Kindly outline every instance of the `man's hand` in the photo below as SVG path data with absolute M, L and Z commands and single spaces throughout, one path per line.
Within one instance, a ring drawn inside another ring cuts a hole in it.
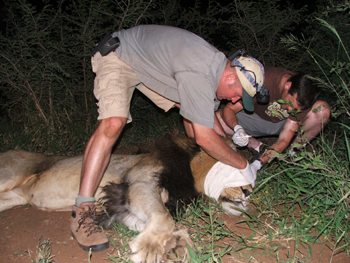
M 248 135 L 242 127 L 243 126 L 237 125 L 234 128 L 235 133 L 232 138 L 233 142 L 238 145 L 242 147 L 248 145 L 250 136 Z
M 257 176 L 257 171 L 261 169 L 262 165 L 261 165 L 260 161 L 256 160 L 251 164 L 249 165 L 248 161 L 247 163 L 247 167 L 244 169 L 239 170 L 244 177 L 251 183 L 252 187 L 256 186 L 255 185 L 255 183 Z
M 257 160 L 256 160 L 251 164 L 250 165 L 251 169 L 254 174 L 256 175 L 258 170 L 260 170 L 262 166 L 261 161 Z

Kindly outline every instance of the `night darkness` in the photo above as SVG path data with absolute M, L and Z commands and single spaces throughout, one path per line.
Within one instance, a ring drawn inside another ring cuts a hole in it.
M 283 0 L 279 2 L 282 9 L 286 6 L 288 2 L 292 2 L 292 3 L 295 8 L 295 9 L 299 9 L 305 6 L 307 6 L 307 10 L 305 14 L 311 14 L 316 9 L 318 2 L 317 0 L 315 1 L 310 0 L 302 1 L 304 0 L 284 1 Z M 1 31 L 4 31 L 6 26 L 5 22 L 6 14 L 7 14 L 5 6 L 5 2 L 6 1 L 2 0 L 0 2 L 0 15 L 1 19 L 0 28 Z M 193 0 L 179 0 L 179 3 L 184 7 L 190 7 L 194 6 L 195 1 Z M 44 5 L 43 1 L 35 0 L 28 0 L 28 2 L 35 6 L 40 10 Z M 203 10 L 207 7 L 208 1 L 206 0 L 205 1 L 201 1 L 201 6 Z M 219 0 L 218 2 L 222 4 L 222 5 L 226 5 L 228 3 L 232 1 L 230 0 Z M 58 4 L 57 3 L 57 1 L 47 1 L 52 5 Z M 10 1 L 12 0 L 7 0 Z

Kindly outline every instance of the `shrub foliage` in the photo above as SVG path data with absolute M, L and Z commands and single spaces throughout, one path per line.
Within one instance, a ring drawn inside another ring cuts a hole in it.
M 196 1 L 143 0 L 125 1 L 103 0 L 96 1 L 76 0 L 62 0 L 55 2 L 45 0 L 40 4 L 25 0 L 7 0 L 4 8 L 6 15 L 4 19 L 5 27 L 0 36 L 0 82 L 1 90 L 0 97 L 2 121 L 6 130 L 15 128 L 16 137 L 13 133 L 10 138 L 4 138 L 5 145 L 1 149 L 17 147 L 34 149 L 42 151 L 75 150 L 82 148 L 77 145 L 83 145 L 96 126 L 96 103 L 92 92 L 94 76 L 90 64 L 90 54 L 92 47 L 107 33 L 141 24 L 164 24 L 184 28 L 201 36 L 228 54 L 243 46 L 252 55 L 269 64 L 286 64 L 288 60 L 278 41 L 283 33 L 292 31 L 304 10 L 281 7 L 277 0 L 253 1 L 235 1 L 224 4 L 214 1 Z M 143 117 L 142 122 L 148 122 L 152 127 L 152 120 L 157 119 L 157 115 L 162 114 L 151 106 L 151 114 Z M 133 115 L 140 115 L 136 108 L 143 108 L 143 102 L 138 100 L 142 107 L 132 107 Z M 174 116 L 164 118 L 165 123 L 169 118 L 174 124 Z M 65 140 L 64 145 L 56 143 L 61 139 Z M 29 147 L 28 140 L 32 141 Z M 24 137 L 28 138 L 22 143 Z

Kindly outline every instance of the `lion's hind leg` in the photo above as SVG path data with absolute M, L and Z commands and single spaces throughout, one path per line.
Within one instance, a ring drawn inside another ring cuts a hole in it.
M 12 190 L 0 193 L 0 212 L 1 212 L 14 207 L 27 204 L 29 202 L 23 193 L 23 192 L 21 188 L 16 188 Z

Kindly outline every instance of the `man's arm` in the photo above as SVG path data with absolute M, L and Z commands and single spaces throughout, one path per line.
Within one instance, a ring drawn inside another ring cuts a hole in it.
M 239 124 L 237 119 L 236 114 L 237 113 L 242 110 L 243 110 L 243 105 L 239 102 L 232 104 L 234 103 L 230 102 L 226 104 L 226 105 L 222 110 L 222 118 L 226 125 L 232 129 L 233 130 L 235 126 Z
M 206 127 L 192 122 L 188 120 L 184 119 L 184 123 L 186 132 L 189 137 L 195 138 L 197 144 L 212 157 L 224 163 L 239 169 L 245 169 L 247 165 L 247 160 L 237 153 L 227 145 L 221 137 L 211 128 Z
M 279 136 L 278 140 L 271 146 L 272 150 L 269 150 L 259 158 L 265 163 L 267 163 L 274 153 L 278 152 L 279 153 L 283 152 L 288 146 L 293 138 L 295 134 L 295 132 L 298 128 L 298 123 L 289 119 L 288 119 L 285 124 L 282 131 Z
M 214 114 L 214 131 L 220 136 L 224 138 L 226 138 L 228 137 L 226 132 L 222 124 L 221 125 L 222 119 L 220 116 L 221 113 L 219 111 Z
M 238 102 L 234 104 L 230 102 L 224 107 L 225 108 L 219 110 L 215 113 L 218 123 L 214 126 L 214 130 L 220 135 L 220 133 L 219 132 L 223 130 L 225 133 L 227 137 L 232 137 L 234 134 L 234 128 L 238 123 L 236 116 L 236 113 L 243 109 L 243 108 L 242 104 Z

